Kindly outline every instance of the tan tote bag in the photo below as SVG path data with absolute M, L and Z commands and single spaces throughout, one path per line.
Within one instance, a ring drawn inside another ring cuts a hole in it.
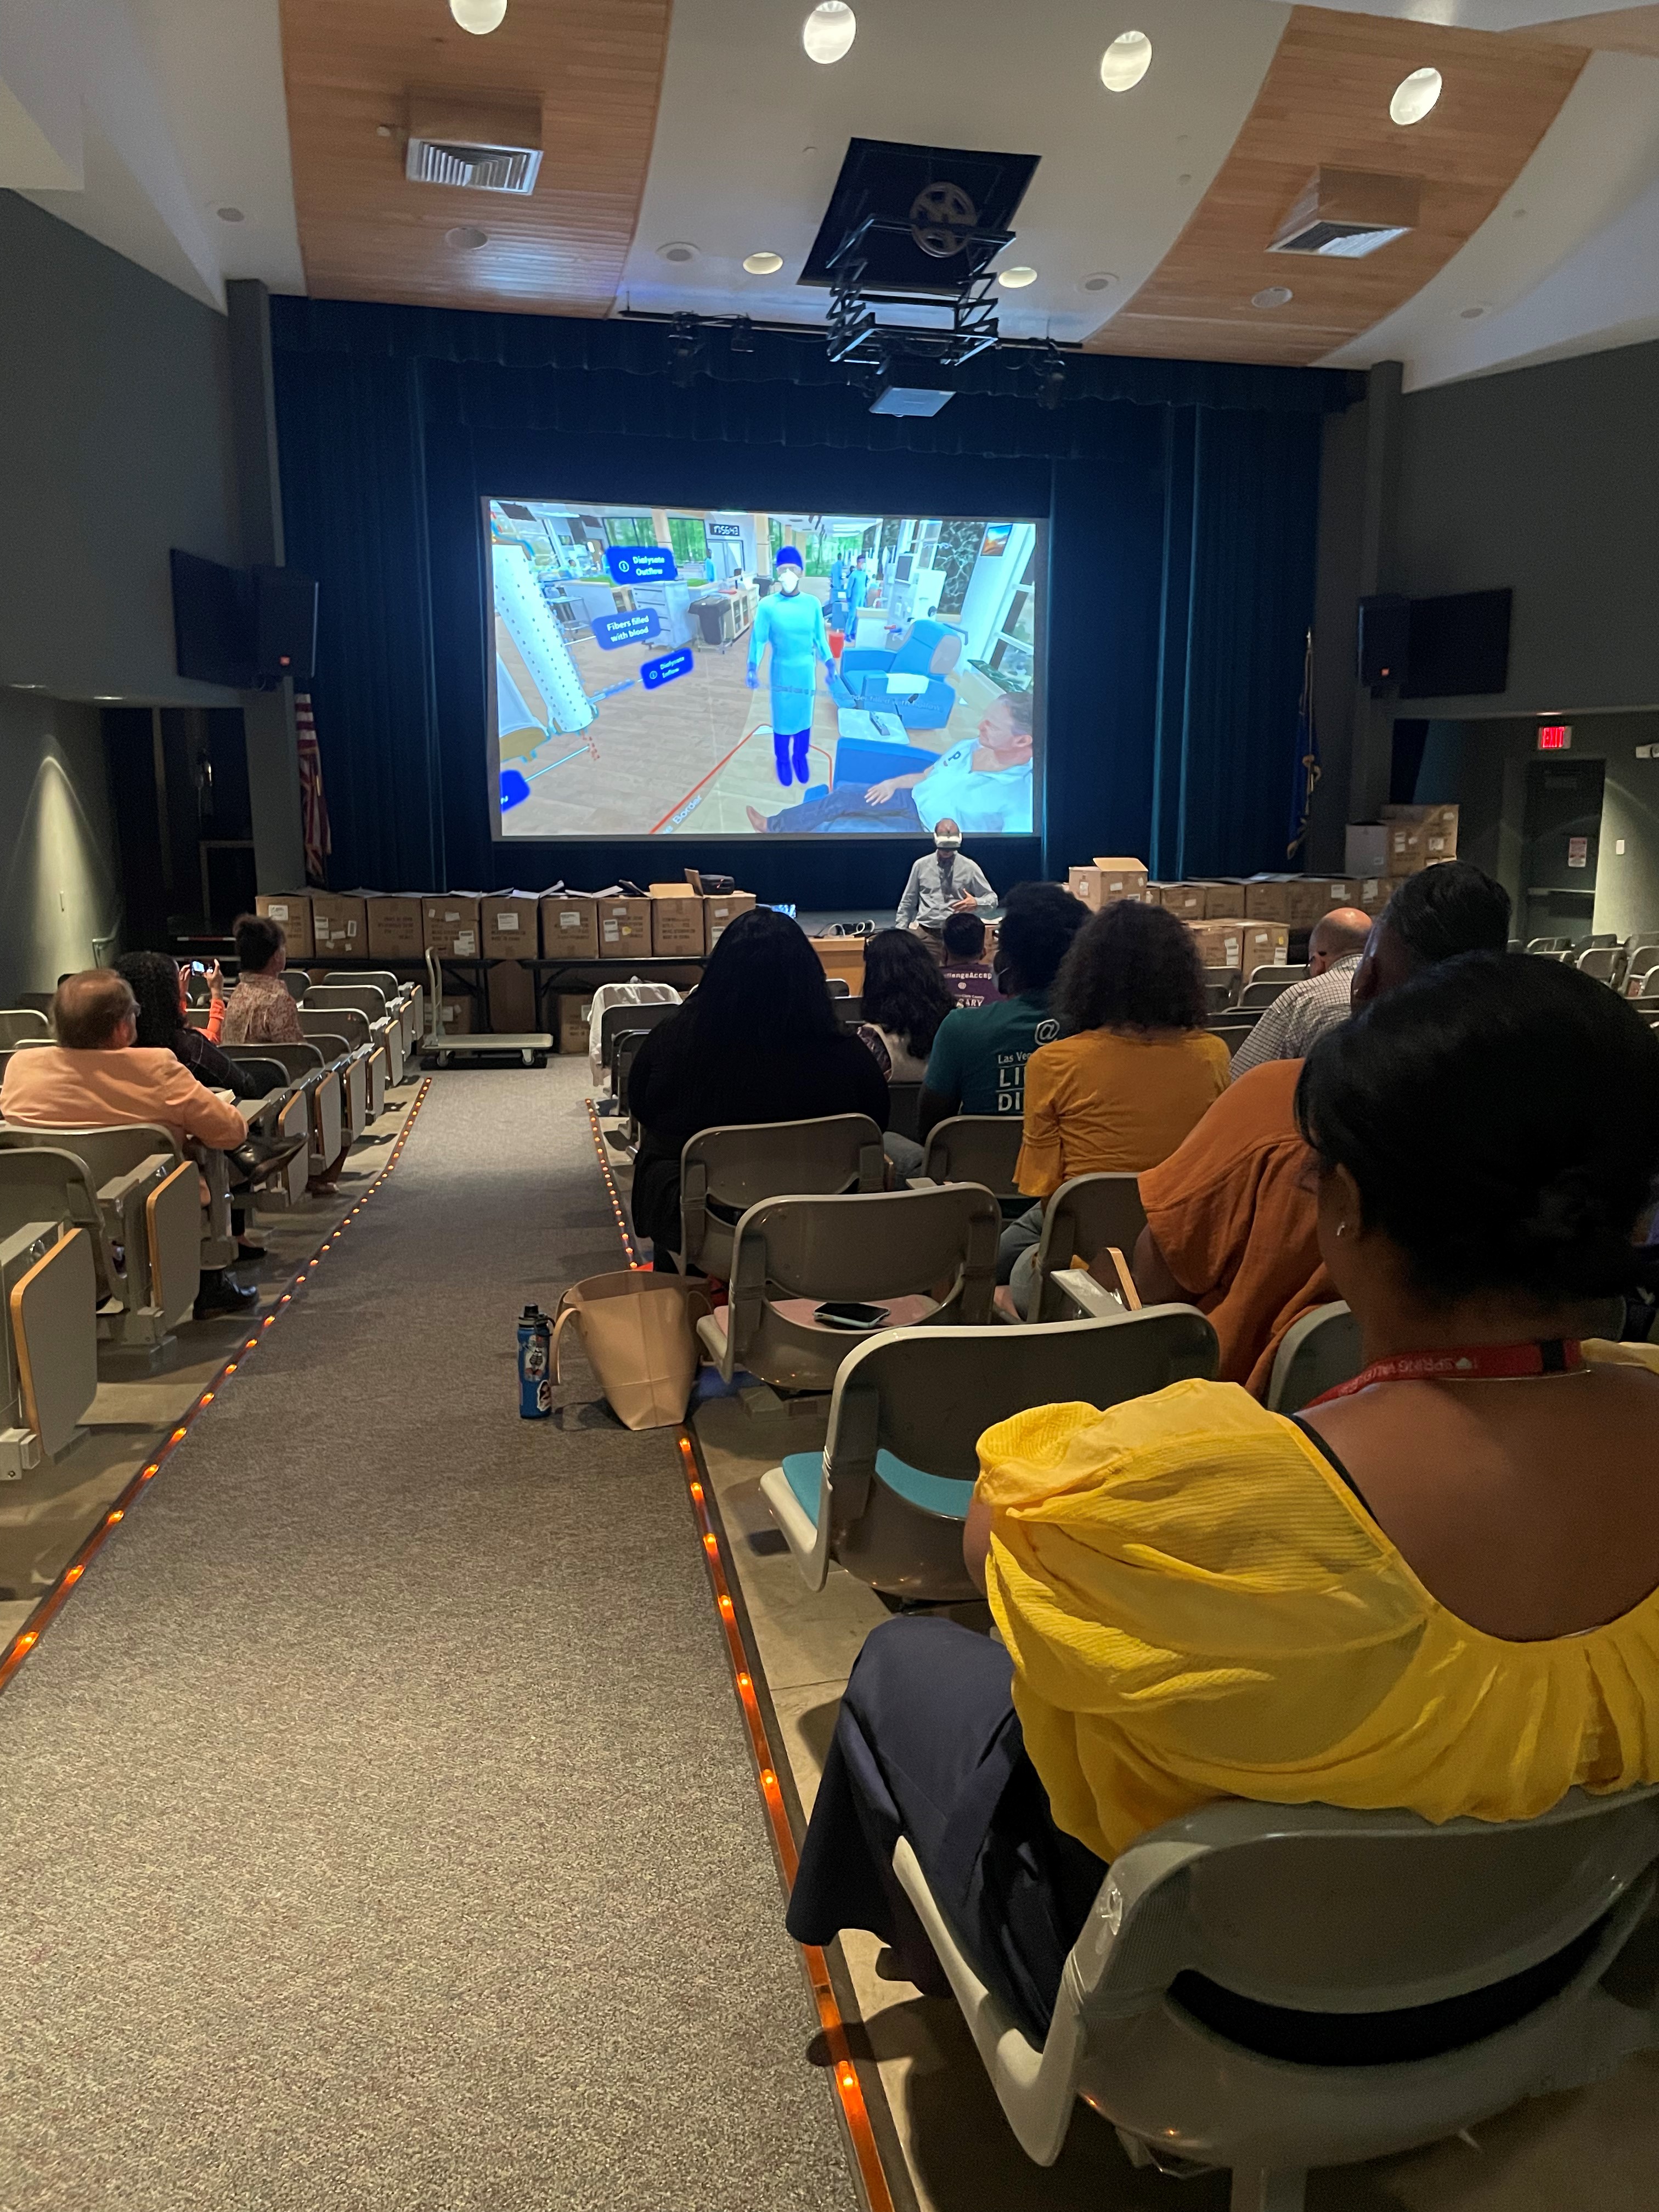
M 553 1380 L 561 1380 L 561 1340 L 567 1323 L 574 1318 L 584 1352 L 615 1414 L 633 1431 L 680 1424 L 685 1414 L 700 1358 L 696 1320 L 711 1308 L 702 1287 L 682 1278 L 656 1275 L 648 1271 L 622 1270 L 585 1279 L 567 1289 L 559 1303 L 553 1334 Z

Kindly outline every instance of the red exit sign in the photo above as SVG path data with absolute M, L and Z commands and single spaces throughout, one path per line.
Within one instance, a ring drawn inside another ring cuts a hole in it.
M 1541 751 L 1558 751 L 1570 749 L 1571 741 L 1571 727 L 1565 725 L 1550 725 L 1539 727 L 1537 741 L 1538 750 Z

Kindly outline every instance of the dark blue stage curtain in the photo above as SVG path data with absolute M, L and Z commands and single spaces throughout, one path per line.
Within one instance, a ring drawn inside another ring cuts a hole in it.
M 1045 817 L 1037 836 L 1004 842 L 982 854 L 1000 889 L 1103 853 L 1146 857 L 1157 875 L 1246 872 L 1284 865 L 1284 799 L 1294 758 L 1304 637 L 1312 612 L 1321 416 L 1355 397 L 1355 380 L 1334 373 L 1067 355 L 1066 402 L 1039 408 L 1030 356 L 988 354 L 962 374 L 958 396 L 931 421 L 876 417 L 812 337 L 756 331 L 751 352 L 732 352 L 728 332 L 703 333 L 696 356 L 677 368 L 664 326 L 278 299 L 272 303 L 288 559 L 322 581 L 319 664 L 313 690 L 334 828 L 333 883 L 397 888 L 604 884 L 664 873 L 663 842 L 498 843 L 484 743 L 488 625 L 479 500 L 489 494 L 742 507 L 1038 516 L 1049 520 Z M 822 908 L 892 902 L 917 844 L 811 845 L 675 839 L 673 865 L 732 868 L 759 895 Z

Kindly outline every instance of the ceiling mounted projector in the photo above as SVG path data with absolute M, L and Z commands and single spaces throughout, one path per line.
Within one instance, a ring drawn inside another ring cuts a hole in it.
M 872 415 L 928 417 L 938 414 L 954 395 L 954 390 L 947 386 L 922 383 L 901 383 L 896 380 L 884 380 L 869 410 Z
M 1415 176 L 1376 173 L 1321 167 L 1302 192 L 1273 239 L 1269 251 L 1344 258 L 1364 258 L 1419 225 L 1422 181 Z

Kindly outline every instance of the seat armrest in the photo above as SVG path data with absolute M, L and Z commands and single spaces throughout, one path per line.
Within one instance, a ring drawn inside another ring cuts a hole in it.
M 722 1314 L 712 1313 L 700 1317 L 696 1324 L 699 1340 L 718 1364 L 724 1381 L 731 1380 L 730 1346 Z
M 1079 1308 L 1080 1316 L 1115 1320 L 1127 1319 L 1128 1310 L 1120 1297 L 1083 1268 L 1068 1268 L 1056 1271 L 1049 1279 L 1054 1287 Z

